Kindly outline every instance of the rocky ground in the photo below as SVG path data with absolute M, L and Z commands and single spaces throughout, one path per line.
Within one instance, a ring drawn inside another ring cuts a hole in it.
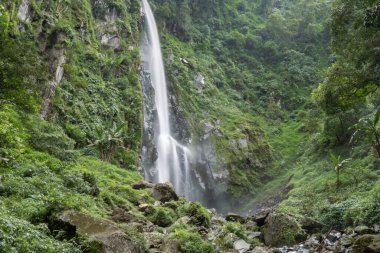
M 231 213 L 224 217 L 220 216 L 213 210 L 207 210 L 198 204 L 191 203 L 179 198 L 170 184 L 153 184 L 142 182 L 133 185 L 133 189 L 151 189 L 151 194 L 155 201 L 154 203 L 144 203 L 143 198 L 133 205 L 115 208 L 107 219 L 95 217 L 74 210 L 70 210 L 57 214 L 51 222 L 50 227 L 52 231 L 56 231 L 56 236 L 65 239 L 81 238 L 85 237 L 91 241 L 91 247 L 95 252 L 118 253 L 163 252 L 167 253 L 188 252 L 262 253 L 302 253 L 323 252 L 330 253 L 334 252 L 343 253 L 349 252 L 354 253 L 366 252 L 371 253 L 380 252 L 380 228 L 377 224 L 371 227 L 359 226 L 340 231 L 329 229 L 319 222 L 307 217 L 295 217 L 289 214 L 280 213 L 273 209 L 267 209 L 246 217 Z M 186 237 L 183 241 L 178 235 L 181 228 L 187 233 L 194 233 L 195 237 L 199 236 L 199 241 L 193 240 L 194 236 Z M 134 236 L 124 228 L 126 224 L 134 229 Z M 210 245 L 209 249 L 203 245 Z M 193 245 L 189 246 L 190 239 Z

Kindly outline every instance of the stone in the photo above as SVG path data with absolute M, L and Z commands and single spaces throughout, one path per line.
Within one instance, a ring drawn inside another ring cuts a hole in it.
M 19 19 L 23 22 L 29 22 L 30 16 L 29 18 L 30 6 L 30 1 L 28 0 L 23 0 L 20 6 L 19 7 L 17 15 Z
M 355 227 L 354 232 L 358 234 L 358 235 L 369 234 L 373 234 L 376 232 L 373 229 L 363 225 L 361 226 L 359 226 Z
M 244 253 L 248 251 L 249 250 L 251 245 L 244 241 L 244 240 L 241 239 L 234 242 L 234 249 L 240 253 Z
M 118 222 L 123 222 L 127 223 L 132 221 L 136 221 L 136 217 L 124 209 L 120 208 L 115 208 L 117 209 L 114 209 L 111 215 L 111 219 Z
M 373 229 L 375 233 L 379 233 L 380 231 L 380 225 L 376 224 L 373 226 Z
M 140 212 L 144 212 L 144 213 L 149 209 L 151 208 L 151 205 L 147 204 L 140 204 L 138 208 L 138 209 Z
M 162 252 L 165 253 L 180 253 L 180 242 L 176 240 L 168 239 L 170 240 L 165 240 L 165 241 L 162 248 Z
M 175 221 L 174 225 L 185 225 L 189 224 L 191 220 L 190 217 L 186 216 L 180 218 L 176 221 Z
M 362 252 L 369 253 L 380 253 L 380 235 L 366 234 L 358 236 L 353 245 L 351 253 L 364 253 Z
M 142 181 L 140 182 L 134 183 L 132 186 L 133 189 L 140 190 L 144 189 L 153 188 L 154 184 L 144 181 Z
M 267 248 L 263 247 L 260 247 L 258 246 L 254 248 L 251 252 L 252 253 L 270 253 L 271 251 L 270 252 Z
M 255 221 L 256 222 L 258 226 L 263 226 L 265 222 L 265 221 L 269 214 L 272 210 L 268 209 L 264 209 L 266 210 L 263 210 L 259 212 L 253 216 L 253 221 Z
M 339 240 L 342 236 L 341 232 L 333 230 L 326 236 L 326 239 L 333 243 Z
M 282 213 L 270 213 L 266 219 L 263 229 L 264 241 L 266 245 L 278 247 L 279 246 L 290 246 L 303 241 L 306 239 L 306 233 L 302 229 L 296 220 L 292 217 L 286 214 Z
M 143 246 L 133 241 L 122 231 L 115 225 L 109 221 L 91 216 L 74 210 L 68 210 L 57 215 L 56 219 L 51 225 L 53 229 L 66 231 L 72 238 L 77 234 L 81 236 L 87 237 L 100 243 L 101 247 L 98 251 L 104 253 L 141 253 L 145 252 Z
M 101 38 L 101 44 L 107 46 L 108 46 L 116 50 L 120 49 L 121 45 L 120 43 L 120 39 L 117 35 L 103 34 Z
M 145 239 L 147 243 L 147 247 L 150 249 L 159 249 L 161 248 L 164 241 L 165 237 L 163 234 L 156 232 L 148 232 L 143 234 Z
M 251 232 L 253 233 L 249 233 L 248 236 L 249 239 L 260 238 L 262 238 L 263 235 L 262 232 Z
M 228 213 L 225 219 L 226 219 L 226 221 L 236 222 L 245 223 L 246 221 L 247 220 L 243 217 L 237 214 L 233 213 Z
M 160 183 L 153 186 L 152 192 L 153 198 L 164 203 L 166 202 L 173 201 L 173 200 L 176 201 L 179 199 L 173 187 L 170 183 Z
M 341 246 L 346 247 L 346 248 L 352 245 L 353 243 L 353 239 L 350 237 L 344 237 L 339 241 L 341 242 L 339 242 Z
M 301 227 L 309 233 L 317 233 L 321 231 L 323 229 L 324 225 L 325 224 L 320 223 L 319 221 L 315 220 L 314 219 L 309 217 L 305 217 L 301 223 Z
M 199 91 L 203 91 L 202 90 L 205 84 L 205 78 L 201 73 L 197 73 L 194 77 L 194 79 L 196 86 L 197 87 Z

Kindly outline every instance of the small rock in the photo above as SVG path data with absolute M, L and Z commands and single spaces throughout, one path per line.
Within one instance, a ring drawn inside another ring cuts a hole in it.
M 380 225 L 376 224 L 373 226 L 373 229 L 375 233 L 379 233 L 380 231 Z
M 185 216 L 180 218 L 173 224 L 176 225 L 185 225 L 189 224 L 191 220 L 190 218 L 191 217 Z
M 343 237 L 340 241 L 340 245 L 342 245 L 342 246 L 347 248 L 348 247 L 352 245 L 353 243 L 353 242 L 352 238 L 348 237 Z
M 140 204 L 138 208 L 139 211 L 142 212 L 146 212 L 150 206 L 149 204 Z
M 326 240 L 327 239 L 331 242 L 333 243 L 337 241 L 341 238 L 342 234 L 338 231 L 333 230 L 326 236 Z
M 157 200 L 165 203 L 173 200 L 177 201 L 179 199 L 173 187 L 170 183 L 162 183 L 154 185 L 152 192 L 153 198 L 155 198 Z
M 234 249 L 240 253 L 244 253 L 248 251 L 251 245 L 246 242 L 243 240 L 239 240 L 234 242 Z
M 304 245 L 309 248 L 318 248 L 320 244 L 320 242 L 317 237 L 317 236 L 314 235 L 312 236 L 304 242 Z
M 138 190 L 150 188 L 153 188 L 154 185 L 150 183 L 145 181 L 141 181 L 141 182 L 136 183 L 132 185 L 132 188 Z
M 262 238 L 262 233 L 260 232 L 253 232 L 249 234 L 248 233 L 248 238 L 251 239 L 258 238 Z
M 253 253 L 270 253 L 270 252 L 267 248 L 256 246 L 258 247 L 256 247 L 250 252 Z
M 356 233 L 360 235 L 367 234 L 373 234 L 376 232 L 373 229 L 366 226 L 358 226 L 354 228 L 355 233 Z

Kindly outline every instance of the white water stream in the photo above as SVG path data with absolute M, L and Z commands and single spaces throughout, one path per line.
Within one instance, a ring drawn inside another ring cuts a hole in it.
M 155 93 L 154 97 L 157 114 L 157 120 L 158 127 L 154 134 L 156 138 L 155 139 L 157 151 L 157 160 L 155 161 L 154 168 L 155 173 L 154 180 L 160 183 L 171 182 L 179 194 L 188 198 L 191 190 L 191 185 L 189 159 L 191 153 L 189 149 L 181 144 L 172 136 L 170 126 L 170 121 L 167 85 L 165 74 L 165 70 L 161 51 L 159 35 L 155 19 L 153 13 L 147 0 L 142 0 L 142 4 L 146 27 L 147 40 L 142 51 L 142 59 L 145 64 L 146 70 L 150 75 L 150 79 Z M 145 168 L 145 170 L 150 169 L 152 168 Z

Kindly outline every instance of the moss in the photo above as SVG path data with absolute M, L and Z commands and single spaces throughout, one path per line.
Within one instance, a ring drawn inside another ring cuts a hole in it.
M 180 243 L 181 248 L 181 252 L 188 253 L 211 253 L 215 252 L 215 251 L 212 245 L 207 241 L 203 239 L 202 238 L 199 234 L 189 227 L 182 227 L 184 228 L 179 228 L 175 229 L 171 236 L 173 239 L 177 239 Z
M 156 207 L 153 212 L 147 217 L 151 220 L 150 221 L 157 225 L 161 227 L 168 227 L 173 224 L 177 217 L 175 213 L 172 209 L 163 207 Z
M 196 202 L 190 203 L 186 201 L 182 201 L 181 205 L 178 208 L 178 212 L 180 216 L 186 216 L 190 217 L 190 223 L 194 225 L 199 226 L 209 227 L 211 223 L 211 218 L 209 213 L 206 208 L 202 206 L 199 202 Z

